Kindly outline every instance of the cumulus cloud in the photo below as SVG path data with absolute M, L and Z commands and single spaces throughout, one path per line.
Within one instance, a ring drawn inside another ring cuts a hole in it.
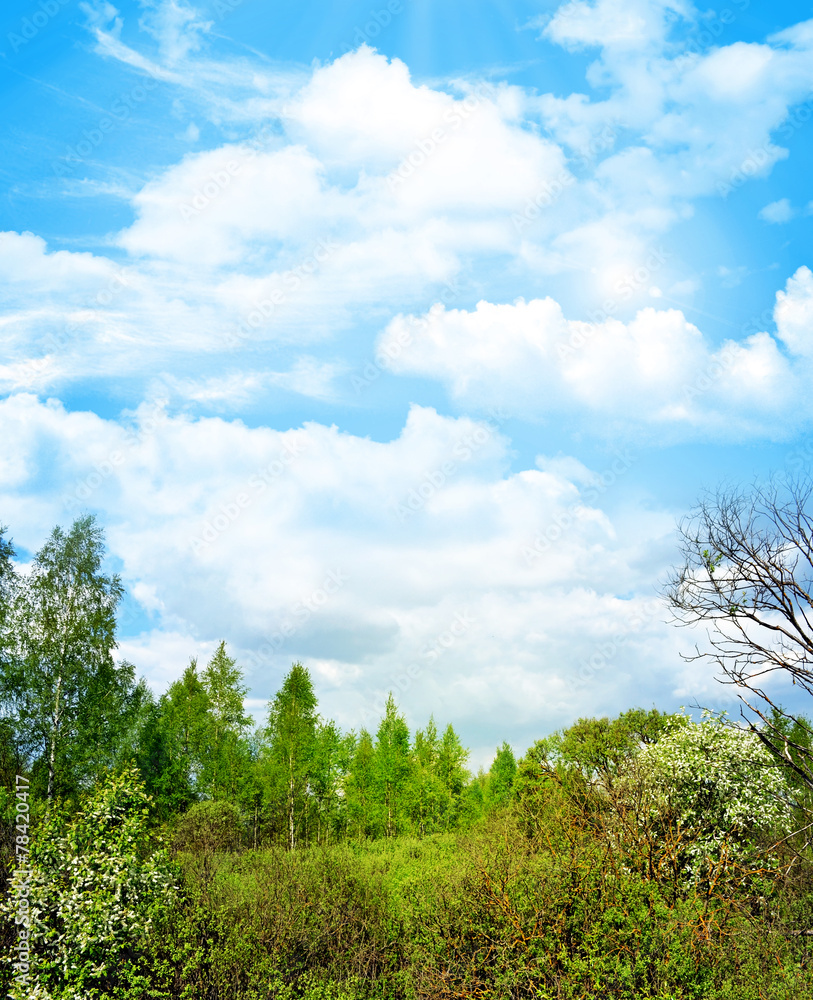
M 508 471 L 510 446 L 497 419 L 444 418 L 432 409 L 413 407 L 399 437 L 380 443 L 313 422 L 288 431 L 246 427 L 241 422 L 173 416 L 152 403 L 116 422 L 20 394 L 0 402 L 0 506 L 17 542 L 33 550 L 42 542 L 43 525 L 64 522 L 82 510 L 101 511 L 110 547 L 129 589 L 153 622 L 140 636 L 129 637 L 120 649 L 160 688 L 180 673 L 191 655 L 205 656 L 218 638 L 226 638 L 248 668 L 254 698 L 270 697 L 293 658 L 313 664 L 327 709 L 347 725 L 373 724 L 388 689 L 394 689 L 418 723 L 425 704 L 473 732 L 489 704 L 488 741 L 510 730 L 529 739 L 593 706 L 599 712 L 642 700 L 664 702 L 684 676 L 674 651 L 675 636 L 662 625 L 652 589 L 671 554 L 672 514 L 641 510 L 633 523 L 614 519 L 601 507 L 635 462 L 634 455 L 608 455 L 606 468 L 596 472 L 560 459 L 514 473 Z
M 806 363 L 790 361 L 775 338 L 764 332 L 715 346 L 678 310 L 642 309 L 627 323 L 599 311 L 591 322 L 567 319 L 558 303 L 550 298 L 506 304 L 479 303 L 474 311 L 436 306 L 423 316 L 398 316 L 380 337 L 379 350 L 393 372 L 442 379 L 460 404 L 477 407 L 500 406 L 529 418 L 565 411 L 594 427 L 652 427 L 658 435 L 703 436 L 784 435 L 796 431 L 812 418 L 807 389 L 810 372 Z M 796 356 L 810 353 L 811 271 L 802 267 L 777 296 L 776 319 L 778 340 Z
M 688 42 L 667 44 L 669 26 L 681 18 L 691 27 L 697 16 L 691 5 L 638 3 L 622 4 L 607 0 L 591 4 L 579 1 L 562 5 L 545 29 L 545 36 L 560 44 L 597 46 L 601 52 L 587 73 L 590 84 L 609 88 L 609 95 L 596 101 L 581 93 L 562 97 L 547 94 L 533 100 L 554 137 L 581 153 L 598 153 L 597 179 L 618 210 L 626 209 L 642 229 L 644 208 L 660 207 L 668 226 L 668 211 L 676 212 L 680 200 L 714 192 L 725 196 L 755 176 L 763 176 L 788 152 L 774 140 L 790 139 L 807 117 L 794 118 L 794 106 L 807 100 L 811 88 L 810 32 L 796 32 L 791 45 L 785 33 L 763 43 L 734 41 L 702 50 Z M 617 148 L 608 153 L 598 137 L 610 125 L 618 130 Z
M 370 339 L 384 317 L 425 308 L 462 275 L 486 299 L 506 301 L 531 284 L 547 293 L 576 276 L 586 312 L 650 258 L 663 234 L 691 212 L 691 199 L 719 190 L 723 194 L 765 172 L 787 152 L 777 142 L 798 126 L 789 110 L 811 87 L 810 38 L 801 27 L 759 43 L 735 42 L 695 54 L 670 41 L 670 23 L 696 17 L 691 5 L 578 1 L 559 8 L 545 29 L 545 38 L 559 45 L 599 47 L 587 81 L 607 96 L 540 94 L 486 79 L 427 84 L 412 79 L 407 65 L 364 46 L 326 65 L 282 72 L 244 60 L 215 62 L 206 49 L 207 22 L 187 4 L 175 1 L 147 5 L 143 25 L 155 44 L 147 56 L 121 43 L 122 17 L 107 3 L 87 10 L 101 51 L 195 100 L 195 118 L 232 135 L 227 141 L 190 154 L 153 177 L 129 198 L 135 221 L 116 235 L 117 257 L 49 250 L 39 236 L 9 233 L 0 248 L 6 351 L 0 388 L 38 388 L 125 373 L 137 388 L 182 363 L 192 381 L 200 384 L 243 365 L 272 379 L 284 368 L 278 351 L 295 345 L 310 356 L 314 344 L 350 332 Z M 657 288 L 690 281 L 676 260 L 665 267 Z M 290 380 L 296 391 L 326 395 L 324 381 Z M 651 281 L 630 299 L 628 319 L 648 294 Z
M 813 356 L 813 274 L 808 267 L 802 267 L 788 280 L 784 291 L 778 291 L 774 315 L 778 336 L 792 354 L 804 357 Z

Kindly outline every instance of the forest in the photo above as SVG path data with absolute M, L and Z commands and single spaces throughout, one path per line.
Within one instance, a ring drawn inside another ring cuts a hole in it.
M 810 722 L 771 703 L 749 729 L 712 710 L 693 715 L 634 706 L 616 717 L 586 718 L 540 738 L 518 759 L 504 741 L 487 771 L 470 772 L 469 755 L 453 727 L 431 717 L 413 732 L 391 693 L 376 729 L 345 732 L 321 715 L 309 670 L 293 662 L 258 726 L 246 713 L 244 673 L 222 641 L 206 665 L 193 661 L 159 698 L 131 664 L 115 660 L 117 620 L 124 592 L 119 577 L 105 574 L 105 536 L 93 517 L 86 516 L 52 533 L 25 571 L 18 570 L 12 541 L 0 531 L 0 835 L 0 981 L 12 1000 L 81 1000 L 114 996 L 123 1000 L 332 1000 L 450 998 L 789 1000 L 813 995 L 810 741 Z M 704 551 L 710 578 L 723 557 Z

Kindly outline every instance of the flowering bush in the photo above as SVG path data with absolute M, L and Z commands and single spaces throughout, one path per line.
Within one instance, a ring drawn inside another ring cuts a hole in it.
M 756 734 L 732 726 L 705 712 L 700 724 L 683 719 L 652 744 L 643 748 L 635 763 L 635 775 L 630 778 L 645 790 L 645 801 L 650 817 L 666 829 L 679 845 L 688 874 L 695 879 L 711 865 L 731 862 L 738 864 L 753 861 L 758 855 L 757 838 L 782 836 L 790 831 L 790 823 L 784 779 L 781 771 Z
M 45 821 L 32 839 L 30 856 L 14 872 L 11 896 L 3 908 L 4 915 L 14 918 L 18 912 L 16 897 L 25 894 L 30 902 L 28 936 L 31 954 L 28 983 L 16 977 L 10 995 L 15 1000 L 36 996 L 45 1000 L 84 1000 L 95 995 L 104 995 L 124 983 L 159 914 L 170 908 L 176 897 L 177 885 L 165 850 L 150 853 L 147 830 L 149 801 L 136 767 L 109 776 L 74 819 L 67 822 L 57 814 Z

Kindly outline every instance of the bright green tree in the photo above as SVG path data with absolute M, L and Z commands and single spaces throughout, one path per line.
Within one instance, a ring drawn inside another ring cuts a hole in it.
M 435 771 L 445 790 L 448 797 L 448 809 L 445 822 L 446 829 L 458 825 L 460 813 L 460 804 L 462 793 L 469 780 L 469 774 L 466 765 L 470 753 L 462 744 L 451 723 L 448 724 L 440 741 L 437 761 Z
M 77 519 L 67 533 L 57 526 L 34 560 L 30 571 L 16 587 L 6 626 L 12 647 L 1 668 L 0 691 L 5 715 L 13 719 L 18 731 L 29 734 L 34 777 L 49 802 L 56 796 L 73 793 L 115 761 L 119 736 L 132 723 L 135 672 L 130 664 L 114 664 L 116 610 L 122 594 L 120 578 L 103 574 L 104 534 L 91 515 Z
M 439 829 L 447 806 L 446 791 L 436 772 L 439 753 L 439 741 L 434 718 L 431 716 L 425 730 L 417 730 L 415 734 L 411 768 L 406 797 L 408 814 L 418 835 L 422 837 Z
M 462 792 L 469 778 L 465 765 L 469 753 L 462 745 L 451 724 L 447 725 L 442 737 L 438 735 L 437 727 L 432 716 L 425 730 L 418 730 L 415 735 L 412 759 L 413 764 L 408 787 L 408 811 L 416 831 L 421 835 L 457 827 L 460 817 L 460 805 Z
M 308 805 L 307 795 L 317 736 L 318 717 L 316 711 L 317 702 L 309 672 L 300 662 L 293 664 L 279 691 L 269 706 L 265 760 L 267 780 L 274 797 L 280 797 L 284 804 L 285 837 L 290 850 L 295 847 L 299 829 L 305 817 Z
M 13 563 L 14 551 L 13 545 L 4 536 L 7 528 L 0 524 L 0 664 L 7 653 L 8 636 L 6 630 L 8 620 L 11 610 L 14 587 L 17 581 Z
M 513 752 L 507 742 L 503 742 L 496 752 L 495 758 L 488 773 L 488 782 L 486 786 L 485 795 L 486 809 L 492 810 L 506 804 L 510 799 L 517 767 Z
M 582 718 L 561 733 L 549 738 L 548 745 L 551 757 L 562 767 L 576 769 L 588 783 L 600 783 L 608 787 L 630 760 L 636 756 L 643 747 L 657 742 L 658 738 L 674 724 L 675 717 L 655 710 L 632 709 L 611 720 L 607 718 Z
M 347 771 L 354 746 L 354 739 L 343 736 L 333 721 L 319 722 L 317 726 L 309 774 L 309 787 L 311 798 L 312 825 L 317 843 L 327 843 L 332 835 L 337 835 L 346 819 L 344 815 L 345 805 L 340 794 L 343 778 Z
M 375 748 L 373 738 L 367 730 L 362 729 L 351 750 L 347 772 L 344 781 L 344 794 L 347 804 L 348 829 L 359 838 L 375 835 L 374 807 L 375 795 Z
M 14 832 L 13 791 L 17 774 L 27 774 L 29 761 L 25 749 L 25 742 L 15 723 L 15 716 L 2 713 L 0 717 L 0 823 L 4 828 L 2 832 L 2 846 L 12 858 L 14 854 Z M 13 644 L 7 627 L 11 613 L 14 591 L 17 581 L 13 563 L 14 550 L 12 544 L 4 538 L 6 529 L 0 524 L 0 678 L 7 678 L 12 668 L 10 659 L 13 655 Z
M 799 713 L 793 716 L 779 705 L 768 712 L 769 731 L 774 738 L 775 744 L 782 747 L 787 765 L 785 776 L 788 792 L 789 804 L 798 814 L 798 825 L 803 827 L 805 815 L 813 812 L 813 788 L 806 778 L 806 767 L 809 761 L 813 759 L 813 720 Z
M 206 764 L 210 723 L 210 701 L 197 670 L 197 661 L 193 658 L 180 678 L 173 683 L 159 701 L 159 716 L 155 723 L 152 752 L 157 766 L 159 760 L 166 760 L 169 772 L 182 776 L 182 787 L 179 791 L 183 800 L 187 800 L 187 788 L 194 799 L 203 792 L 203 775 Z
M 196 798 L 191 783 L 187 762 L 167 726 L 161 705 L 153 697 L 143 703 L 139 714 L 138 735 L 135 748 L 132 756 L 138 767 L 147 792 L 151 797 L 155 814 L 160 821 L 165 821 L 186 809 Z
M 484 790 L 487 784 L 487 776 L 481 767 L 478 772 L 467 784 L 462 791 L 459 804 L 458 827 L 467 828 L 473 825 L 481 819 L 485 811 L 485 794 Z
M 399 712 L 391 692 L 386 702 L 385 713 L 377 732 L 374 761 L 374 780 L 377 801 L 383 812 L 386 837 L 395 837 L 399 831 L 400 815 L 406 806 L 405 793 L 411 769 L 410 750 L 410 733 L 404 717 Z
M 221 642 L 201 676 L 201 683 L 208 700 L 208 710 L 204 738 L 206 750 L 201 769 L 201 784 L 212 799 L 230 798 L 233 802 L 238 798 L 240 789 L 250 770 L 250 756 L 246 733 L 251 725 L 251 720 L 244 711 L 244 700 L 247 692 L 242 673 L 235 660 L 226 654 L 225 642 Z

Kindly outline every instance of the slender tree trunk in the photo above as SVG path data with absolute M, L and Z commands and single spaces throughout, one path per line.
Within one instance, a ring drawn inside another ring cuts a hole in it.
M 295 842 L 294 831 L 294 786 L 293 773 L 291 769 L 289 784 L 288 806 L 289 848 L 293 851 Z
M 61 710 L 59 705 L 62 677 L 60 674 L 57 681 L 54 710 L 52 718 L 53 725 L 52 728 L 48 775 L 47 798 L 48 803 L 52 802 L 55 771 L 55 765 L 56 747 L 59 735 L 61 720 Z

